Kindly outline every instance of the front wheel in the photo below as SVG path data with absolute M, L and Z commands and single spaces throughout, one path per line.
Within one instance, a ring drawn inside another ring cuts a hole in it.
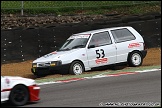
M 70 67 L 69 72 L 69 73 L 75 75 L 83 74 L 81 73 L 84 71 L 84 67 L 82 63 L 78 61 L 74 61 L 74 63 L 73 61 Z
M 27 103 L 29 99 L 29 93 L 27 87 L 26 87 L 23 85 L 18 85 L 14 87 L 11 92 L 9 98 L 10 103 L 17 106 L 21 106 Z
M 135 51 L 131 53 L 128 58 L 128 62 L 129 66 L 138 67 L 136 66 L 141 66 L 143 61 L 143 59 L 141 53 L 137 51 Z

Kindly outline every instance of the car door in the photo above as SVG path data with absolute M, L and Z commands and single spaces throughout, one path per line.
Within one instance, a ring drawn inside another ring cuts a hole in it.
M 112 64 L 116 62 L 116 48 L 114 44 L 113 44 L 109 34 L 108 31 L 104 31 L 106 32 L 102 32 L 93 34 L 89 43 L 87 50 L 86 49 L 88 57 L 86 58 L 88 58 L 88 62 L 90 67 L 96 67 L 105 65 Z
M 129 47 L 130 44 L 135 42 L 135 38 L 136 39 L 134 35 L 126 28 L 123 28 L 119 29 L 110 30 L 111 32 L 110 31 L 110 35 L 111 33 L 114 38 L 117 50 L 117 61 L 115 62 L 119 63 L 122 62 L 126 62 L 127 60 L 128 54 L 131 50 Z

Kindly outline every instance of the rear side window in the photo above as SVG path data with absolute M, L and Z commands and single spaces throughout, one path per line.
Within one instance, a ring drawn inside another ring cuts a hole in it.
M 118 42 L 116 43 L 127 41 L 136 39 L 135 38 L 135 36 L 127 29 L 125 28 L 123 29 L 111 30 L 111 32 L 115 40 L 115 42 Z
M 93 35 L 91 40 L 89 46 L 92 45 L 96 46 L 96 47 L 110 44 L 112 43 L 110 36 L 108 33 L 109 32 L 100 32 L 102 33 L 97 33 Z

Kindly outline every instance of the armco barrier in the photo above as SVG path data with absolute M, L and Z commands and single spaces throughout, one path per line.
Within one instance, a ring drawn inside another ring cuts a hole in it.
M 161 47 L 161 18 L 157 17 L 158 18 L 154 17 L 145 18 L 148 20 L 140 20 L 138 21 L 139 18 L 135 20 L 135 18 L 136 17 L 129 17 L 128 19 L 124 19 L 102 20 L 98 20 L 95 22 L 84 22 L 72 24 L 64 24 L 50 25 L 45 27 L 35 28 L 21 29 L 5 30 L 1 30 L 1 64 L 13 62 L 17 62 L 36 59 L 37 58 L 43 55 L 56 50 L 61 46 L 70 35 L 81 32 L 91 30 L 104 28 L 120 26 L 131 26 L 135 28 L 143 37 L 148 48 L 157 47 Z M 133 22 L 129 19 L 134 19 Z

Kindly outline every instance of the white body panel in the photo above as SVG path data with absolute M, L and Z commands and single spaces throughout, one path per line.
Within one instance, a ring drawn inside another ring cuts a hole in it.
M 132 28 L 128 27 L 130 28 L 126 28 L 131 31 L 136 38 L 135 40 L 132 40 L 119 43 L 115 43 L 116 49 L 116 57 L 117 55 L 116 63 L 124 62 L 127 61 L 128 53 L 133 51 L 136 50 L 140 50 L 138 51 L 144 50 L 144 46 L 143 45 L 144 41 L 141 35 L 136 31 Z M 130 48 L 127 46 L 132 43 L 139 43 L 140 45 L 140 47 L 134 47 Z M 114 30 L 114 28 L 113 28 L 109 30 L 111 38 L 112 37 L 113 37 L 111 32 L 110 31 L 110 30 Z M 115 42 L 114 39 L 115 38 L 112 38 L 114 42 Z
M 91 67 L 93 67 L 106 65 L 115 63 L 116 61 L 116 49 L 114 45 L 112 44 L 110 45 L 109 45 L 98 47 L 93 48 L 89 49 L 87 49 L 87 53 L 88 57 L 89 67 L 93 68 Z M 95 57 L 99 57 L 99 55 L 102 56 L 104 56 L 104 58 L 101 59 L 100 57 L 100 60 L 102 61 L 102 59 L 105 59 L 105 61 L 103 60 L 103 62 L 102 62 L 98 62 L 97 64 L 97 60 L 99 60 Z M 96 56 L 96 50 L 98 54 Z
M 1 102 L 5 101 L 9 99 L 9 95 L 11 90 L 7 91 L 4 90 L 11 89 L 16 85 L 19 84 L 22 84 L 28 86 L 35 84 L 35 81 L 31 79 L 19 77 L 17 76 L 1 76 Z

